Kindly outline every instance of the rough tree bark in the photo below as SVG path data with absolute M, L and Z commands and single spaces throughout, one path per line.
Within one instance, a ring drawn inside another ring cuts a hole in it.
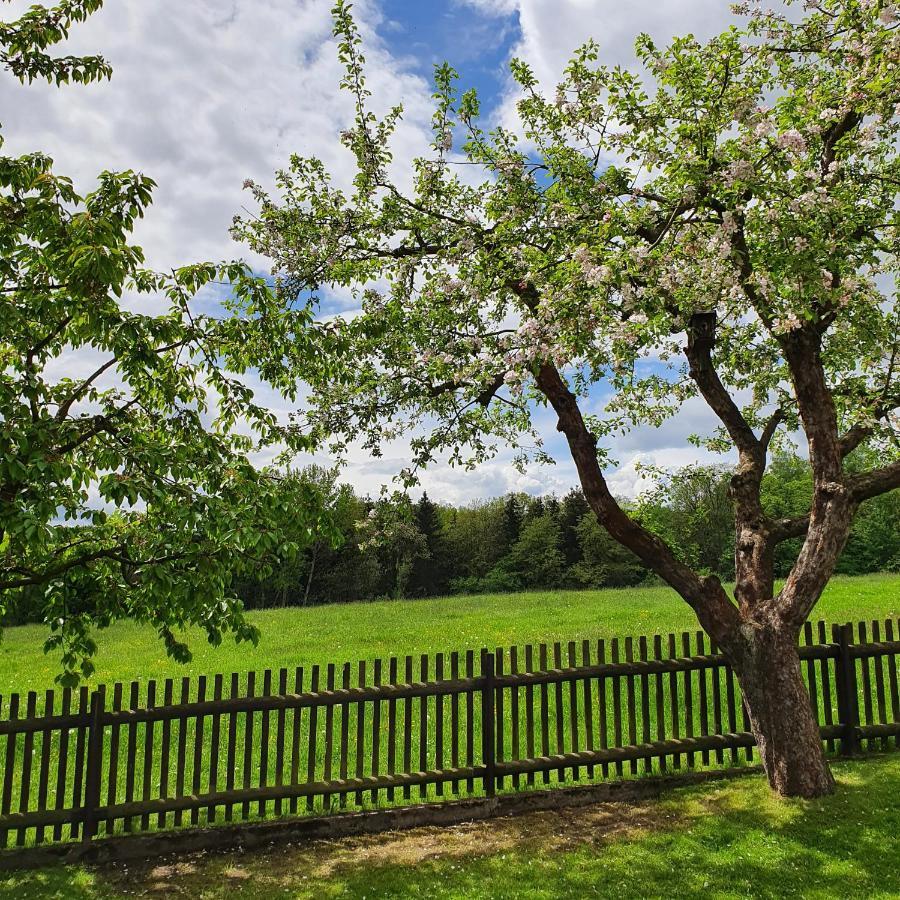
M 803 680 L 797 646 L 800 629 L 774 622 L 744 622 L 739 629 L 739 646 L 728 654 L 741 688 L 752 731 L 756 739 L 764 770 L 772 789 L 783 796 L 816 797 L 834 792 L 834 781 L 828 765 L 807 689 Z

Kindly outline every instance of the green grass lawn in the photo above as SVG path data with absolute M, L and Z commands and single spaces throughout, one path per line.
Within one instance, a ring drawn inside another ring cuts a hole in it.
M 210 647 L 199 632 L 188 635 L 195 658 L 186 666 L 170 660 L 151 629 L 121 622 L 100 634 L 96 681 L 108 682 L 265 669 L 474 648 L 697 629 L 697 622 L 688 606 L 668 587 L 653 587 L 615 590 L 538 592 L 506 595 L 484 595 L 409 601 L 393 601 L 260 611 L 251 616 L 263 631 L 258 647 L 227 642 L 218 648 Z M 882 618 L 900 615 L 900 575 L 875 575 L 866 577 L 833 579 L 812 616 L 834 622 Z M 52 688 L 58 660 L 41 652 L 46 632 L 40 625 L 6 629 L 0 647 L 0 694 Z
M 761 775 L 675 790 L 656 801 L 537 813 L 442 829 L 435 828 L 247 852 L 234 851 L 98 869 L 77 867 L 0 875 L 0 893 L 26 900 L 56 897 L 98 900 L 138 896 L 209 898 L 324 898 L 328 897 L 535 898 L 609 897 L 614 898 L 888 898 L 900 896 L 900 754 L 835 764 L 838 787 L 836 795 L 816 801 L 781 800 L 770 793 Z

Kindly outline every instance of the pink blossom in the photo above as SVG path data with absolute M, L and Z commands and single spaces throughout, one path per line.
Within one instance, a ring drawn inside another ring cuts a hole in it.
M 752 178 L 755 170 L 752 164 L 747 160 L 735 160 L 728 165 L 725 171 L 724 178 L 727 185 L 731 186 L 737 181 L 746 181 Z
M 798 153 L 804 153 L 808 147 L 802 134 L 796 129 L 790 129 L 780 134 L 777 139 L 777 144 L 783 149 Z

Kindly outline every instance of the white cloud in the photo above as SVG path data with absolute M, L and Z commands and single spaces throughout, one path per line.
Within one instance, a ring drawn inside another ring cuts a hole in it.
M 228 5 L 211 0 L 160 0 L 108 4 L 83 25 L 73 28 L 65 52 L 102 52 L 114 67 L 112 81 L 84 86 L 21 85 L 6 76 L 0 84 L 6 152 L 18 153 L 40 148 L 54 157 L 58 171 L 72 176 L 80 189 L 89 191 L 100 169 L 140 169 L 159 183 L 152 209 L 137 229 L 137 241 L 146 249 L 150 265 L 163 268 L 192 261 L 246 255 L 246 250 L 233 244 L 227 232 L 233 217 L 250 199 L 241 186 L 247 177 L 269 185 L 276 170 L 287 163 L 291 152 L 320 156 L 333 172 L 349 172 L 349 155 L 335 138 L 352 120 L 351 97 L 338 89 L 341 71 L 331 33 L 330 0 L 236 0 Z M 371 88 L 378 109 L 404 100 L 407 112 L 396 138 L 398 159 L 407 159 L 424 146 L 430 110 L 429 88 L 422 79 L 406 70 L 386 52 L 366 23 L 378 15 L 367 0 L 355 6 L 366 36 Z M 29 3 L 18 0 L 11 5 L 13 16 Z
M 635 37 L 642 32 L 647 32 L 661 45 L 676 35 L 691 33 L 702 39 L 724 30 L 733 19 L 728 4 L 718 0 L 631 0 L 624 2 L 585 0 L 467 0 L 482 9 L 517 13 L 521 30 L 521 37 L 512 54 L 529 62 L 544 86 L 555 85 L 574 50 L 592 37 L 600 46 L 600 62 L 610 65 L 632 65 L 635 60 L 633 49 Z

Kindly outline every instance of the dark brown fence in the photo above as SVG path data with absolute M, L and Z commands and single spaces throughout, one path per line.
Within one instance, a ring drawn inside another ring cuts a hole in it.
M 273 672 L 174 680 L 105 687 L 0 698 L 0 848 L 70 840 L 88 841 L 103 835 L 427 801 L 697 767 L 734 766 L 753 762 L 754 750 L 736 680 L 720 655 L 700 632 L 453 653 Z M 828 751 L 847 753 L 900 746 L 900 697 L 894 621 L 849 626 L 807 625 L 800 651 L 812 702 Z

